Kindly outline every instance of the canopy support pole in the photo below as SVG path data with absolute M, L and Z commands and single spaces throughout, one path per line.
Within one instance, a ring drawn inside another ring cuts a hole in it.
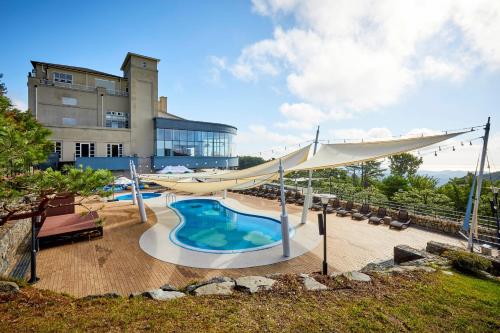
M 132 186 L 132 204 L 135 205 L 137 204 L 136 194 L 135 185 L 134 175 L 132 165 L 132 160 L 129 160 L 130 175 L 133 182 L 131 188 Z
M 138 178 L 136 171 L 136 169 L 134 164 L 132 161 L 132 167 L 134 174 L 134 184 L 136 189 L 137 199 L 140 214 L 141 222 L 146 224 L 147 220 L 147 215 L 145 209 L 145 207 L 142 195 L 140 191 L 139 183 Z
M 290 255 L 290 243 L 289 224 L 288 217 L 286 209 L 285 192 L 284 183 L 284 172 L 282 162 L 280 158 L 279 170 L 280 178 L 280 189 L 281 195 L 280 193 L 281 205 L 281 232 L 282 236 L 283 256 L 288 258 Z
M 301 224 L 306 224 L 307 220 L 308 211 L 311 205 L 312 197 L 312 189 L 311 185 L 312 181 L 312 177 L 313 171 L 309 169 L 308 182 L 306 195 L 304 199 L 303 210 L 301 218 Z M 315 140 L 314 145 L 313 155 L 316 154 L 317 147 L 318 143 L 319 129 L 319 125 L 317 128 Z
M 488 120 L 484 129 L 485 133 L 483 139 L 483 146 L 481 155 L 480 166 L 479 172 L 477 177 L 476 192 L 474 202 L 473 212 L 472 217 L 472 224 L 469 229 L 468 249 L 473 253 L 473 239 L 474 235 L 478 238 L 478 211 L 479 205 L 482 186 L 482 181 L 485 163 L 487 152 L 487 148 L 489 136 L 490 128 L 490 117 L 488 117 Z
M 227 189 L 228 188 L 224 189 L 223 194 L 223 199 L 226 199 L 227 197 Z M 229 168 L 228 160 L 226 158 L 226 170 L 230 169 Z

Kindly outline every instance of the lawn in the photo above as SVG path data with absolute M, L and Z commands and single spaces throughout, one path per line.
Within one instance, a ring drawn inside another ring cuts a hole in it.
M 304 292 L 294 276 L 283 276 L 272 291 L 251 295 L 239 293 L 228 297 L 198 297 L 190 296 L 167 302 L 154 301 L 140 297 L 129 300 L 125 298 L 85 300 L 28 287 L 23 288 L 19 295 L 0 295 L 0 332 L 45 331 L 121 331 L 212 332 L 314 332 L 349 331 L 411 331 L 430 332 L 447 331 L 500 332 L 500 283 L 455 273 L 451 276 L 438 272 L 433 274 L 414 273 L 410 275 L 376 276 L 371 284 L 329 279 L 323 281 L 335 290 L 320 292 Z

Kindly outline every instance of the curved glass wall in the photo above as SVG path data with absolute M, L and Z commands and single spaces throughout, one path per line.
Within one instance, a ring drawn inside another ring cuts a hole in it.
M 223 157 L 232 157 L 234 144 L 233 141 L 233 134 L 223 132 L 205 131 L 156 128 L 156 156 L 194 156 Z

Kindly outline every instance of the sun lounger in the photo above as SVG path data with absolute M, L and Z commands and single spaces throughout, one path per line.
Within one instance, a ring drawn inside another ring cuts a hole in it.
M 327 215 L 328 214 L 332 214 L 331 213 L 335 212 L 341 208 L 340 202 L 338 198 L 336 198 L 332 200 L 331 199 L 328 206 L 326 210 Z
M 337 212 L 337 216 L 341 216 L 344 217 L 352 213 L 353 209 L 353 203 L 352 201 L 348 201 L 345 206 L 345 207 L 338 210 Z
M 375 216 L 371 216 L 368 221 L 369 223 L 374 224 L 378 224 L 376 225 L 383 223 L 385 217 L 387 217 L 387 212 L 386 208 L 383 207 L 379 207 L 377 212 Z
M 363 220 L 371 217 L 372 213 L 369 204 L 365 203 L 363 203 L 359 211 L 357 212 L 352 213 L 351 218 L 355 220 Z
M 313 197 L 311 208 L 311 209 L 315 211 L 319 211 L 323 209 L 323 208 L 321 204 L 321 199 L 318 197 Z
M 411 220 L 407 211 L 408 210 L 399 210 L 397 219 L 393 221 L 390 222 L 390 228 L 395 228 L 400 230 L 403 229 L 407 228 L 411 222 Z

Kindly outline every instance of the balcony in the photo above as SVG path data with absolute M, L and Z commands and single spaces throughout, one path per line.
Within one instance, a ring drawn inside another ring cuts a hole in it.
M 42 85 L 49 86 L 66 88 L 76 90 L 82 91 L 95 92 L 97 88 L 97 87 L 93 86 L 89 86 L 77 84 L 64 83 L 46 79 L 39 79 L 39 84 Z M 120 90 L 118 90 L 106 89 L 107 94 L 110 95 L 117 96 L 121 96 L 125 97 L 129 96 L 128 92 Z

